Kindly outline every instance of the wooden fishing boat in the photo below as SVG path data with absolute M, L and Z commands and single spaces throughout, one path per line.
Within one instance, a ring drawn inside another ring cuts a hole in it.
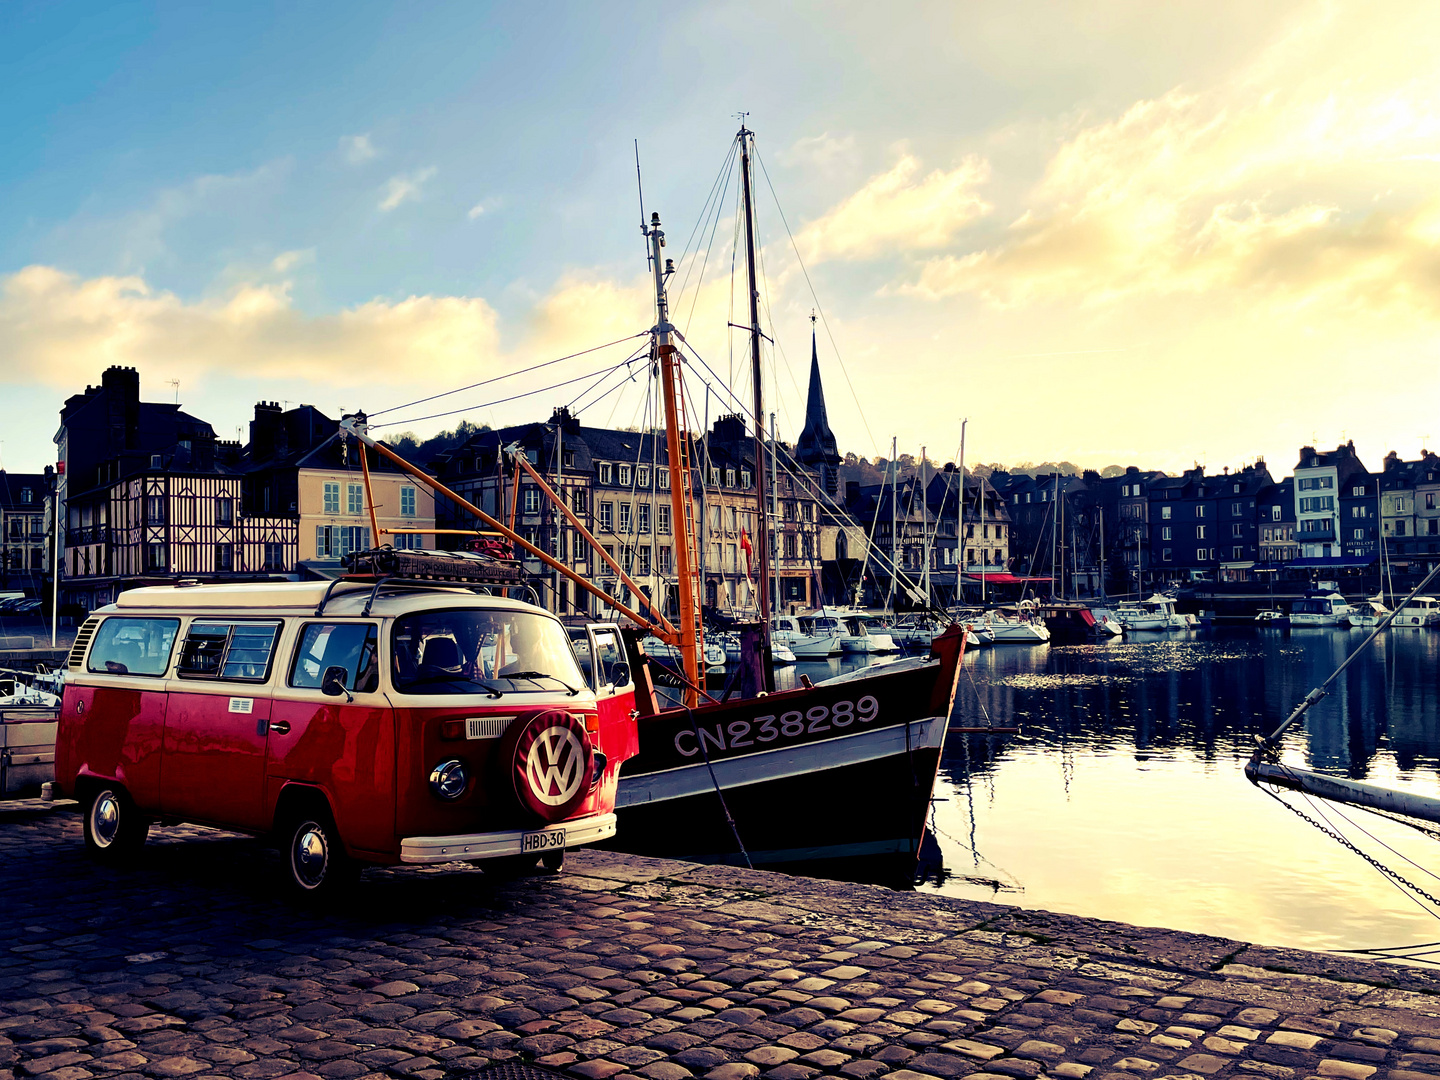
M 734 673 L 741 695 L 712 697 L 705 686 L 692 436 L 685 419 L 679 335 L 670 321 L 666 282 L 673 269 L 662 257 L 665 236 L 656 213 L 643 223 L 657 300 L 651 352 L 662 395 L 674 538 L 677 613 L 671 618 L 632 580 L 517 446 L 508 450 L 518 479 L 533 485 L 635 600 L 629 605 L 410 463 L 369 435 L 363 416 L 346 417 L 341 429 L 476 517 L 530 558 L 570 581 L 638 628 L 628 641 L 628 674 L 635 679 L 640 752 L 622 768 L 616 811 L 620 821 L 614 847 L 641 853 L 714 862 L 792 867 L 890 883 L 914 879 L 933 787 L 954 700 L 966 635 L 958 625 L 936 638 L 926 656 L 812 685 L 775 693 L 772 668 L 769 544 L 757 543 L 756 622 L 743 631 L 747 645 Z M 766 477 L 768 446 L 759 419 L 764 416 L 751 171 L 752 133 L 743 127 L 738 135 L 745 211 L 745 241 L 749 282 L 755 476 Z M 672 656 L 667 666 L 654 666 L 637 640 L 651 633 Z M 669 703 L 653 689 L 657 682 L 677 688 L 679 704 Z M 767 521 L 763 483 L 756 484 L 759 520 Z

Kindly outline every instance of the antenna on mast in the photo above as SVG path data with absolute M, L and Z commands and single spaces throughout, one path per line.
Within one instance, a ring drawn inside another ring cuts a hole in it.
M 647 237 L 646 249 L 648 262 L 651 254 L 648 239 L 649 234 L 644 210 L 643 191 L 643 185 L 641 177 L 641 170 L 637 137 L 634 141 L 634 147 L 637 177 L 637 194 L 638 192 L 642 234 Z

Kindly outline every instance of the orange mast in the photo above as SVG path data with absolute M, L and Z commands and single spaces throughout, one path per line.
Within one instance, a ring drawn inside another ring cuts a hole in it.
M 652 213 L 649 227 L 644 230 L 649 243 L 656 296 L 657 320 L 654 332 L 655 355 L 660 367 L 666 426 L 668 459 L 671 472 L 670 498 L 676 539 L 675 548 L 678 595 L 679 646 L 685 682 L 684 703 L 687 708 L 697 707 L 703 677 L 699 662 L 703 644 L 700 627 L 700 593 L 697 580 L 696 529 L 689 449 L 689 431 L 684 419 L 683 390 L 678 352 L 672 341 L 674 330 L 668 319 L 668 300 L 664 284 L 674 265 L 660 261 L 664 238 L 658 213 Z

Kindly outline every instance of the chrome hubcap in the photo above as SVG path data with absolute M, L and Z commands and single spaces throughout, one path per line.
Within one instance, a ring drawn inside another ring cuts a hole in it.
M 108 847 L 115 841 L 120 825 L 120 807 L 118 798 L 113 792 L 105 791 L 95 801 L 92 812 L 92 833 L 97 846 Z
M 293 863 L 296 876 L 304 886 L 313 888 L 323 880 L 328 860 L 328 855 L 325 835 L 318 825 L 310 821 L 297 830 L 294 843 Z

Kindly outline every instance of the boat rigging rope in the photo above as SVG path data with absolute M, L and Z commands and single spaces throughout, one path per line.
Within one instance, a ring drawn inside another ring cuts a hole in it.
M 369 414 L 371 419 L 377 416 L 409 408 L 441 398 L 474 389 L 500 381 L 542 369 L 562 362 L 605 349 L 624 342 L 649 335 L 649 329 L 599 345 L 515 371 L 503 374 L 465 386 L 428 396 L 408 403 L 379 410 Z
M 684 712 L 699 745 L 708 771 L 727 823 L 748 869 L 754 869 L 751 859 L 740 835 L 715 771 L 703 739 L 694 718 L 693 710 L 687 707 Z
M 486 402 L 468 405 L 458 408 L 418 417 L 411 417 L 369 425 L 372 430 L 411 424 L 491 407 L 543 393 L 590 379 L 597 375 L 612 372 L 635 362 L 632 357 L 608 368 L 589 371 L 579 376 L 542 387 Z
M 765 178 L 801 270 L 814 301 L 822 323 L 826 328 L 828 338 L 834 351 L 867 433 L 871 439 L 873 451 L 879 455 L 879 446 L 870 428 L 859 398 L 837 345 L 823 308 L 820 302 L 783 210 L 757 146 L 755 146 L 754 153 L 755 160 L 760 164 L 762 173 Z
M 1440 921 L 1440 899 L 1364 851 L 1340 833 L 1282 798 L 1269 787 L 1261 787 L 1262 791 L 1274 799 L 1282 806 L 1370 864 L 1404 894 L 1415 894 L 1408 897 L 1430 915 Z M 1419 904 L 1417 897 L 1426 900 L 1435 910 L 1428 909 Z

